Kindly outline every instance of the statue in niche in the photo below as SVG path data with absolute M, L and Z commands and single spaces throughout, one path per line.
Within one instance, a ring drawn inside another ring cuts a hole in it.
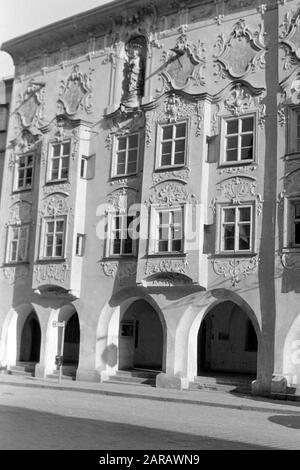
M 124 103 L 130 106 L 137 106 L 144 93 L 145 65 L 145 53 L 146 45 L 144 37 L 138 37 L 129 41 L 126 47 L 127 60 L 125 64 L 124 73 L 124 92 L 123 99 Z

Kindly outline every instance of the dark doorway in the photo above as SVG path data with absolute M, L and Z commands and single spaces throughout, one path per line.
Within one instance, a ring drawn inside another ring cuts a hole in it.
M 63 361 L 63 365 L 73 365 L 77 366 L 79 361 L 80 332 L 80 327 L 78 315 L 77 313 L 74 313 L 68 321 L 66 325 L 64 342 Z
M 20 351 L 20 362 L 33 362 L 38 363 L 40 358 L 41 335 L 41 331 L 39 323 L 36 314 L 32 313 L 27 319 L 23 327 L 21 338 Z

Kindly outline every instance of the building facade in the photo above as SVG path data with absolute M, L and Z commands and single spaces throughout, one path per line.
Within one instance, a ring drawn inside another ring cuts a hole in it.
M 1 198 L 0 295 L 0 363 L 3 370 L 13 371 L 26 367 L 38 377 L 53 376 L 62 338 L 62 325 L 64 321 L 64 370 L 79 380 L 100 381 L 115 380 L 128 369 L 141 376 L 151 370 L 159 387 L 186 388 L 208 375 L 245 374 L 251 377 L 253 394 L 300 393 L 300 314 L 298 300 L 300 279 L 300 6 L 297 1 L 190 0 L 183 2 L 119 0 L 3 44 L 2 49 L 11 54 L 16 66 Z

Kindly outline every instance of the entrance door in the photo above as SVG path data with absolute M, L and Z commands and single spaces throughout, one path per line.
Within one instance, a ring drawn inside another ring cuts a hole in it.
M 38 363 L 40 358 L 41 334 L 40 326 L 38 320 L 34 314 L 29 316 L 25 323 L 23 328 L 21 337 L 20 354 L 20 362 L 33 362 Z

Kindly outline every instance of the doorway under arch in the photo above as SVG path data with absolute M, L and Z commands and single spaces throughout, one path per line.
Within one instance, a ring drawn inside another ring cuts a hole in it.
M 39 322 L 36 314 L 33 311 L 27 318 L 24 324 L 21 335 L 20 347 L 19 358 L 19 362 L 25 362 L 38 363 L 40 359 L 41 335 L 41 330 Z
M 121 321 L 119 337 L 119 370 L 141 369 L 145 369 L 158 371 L 162 371 L 163 365 L 164 332 L 161 320 L 157 312 L 149 303 L 140 298 L 131 304 L 125 313 Z
M 232 301 L 225 301 L 218 304 L 209 311 L 203 319 L 199 329 L 198 336 L 197 375 L 230 375 L 243 374 L 255 379 L 257 372 L 257 362 L 258 342 L 256 332 L 251 320 L 245 311 Z
M 63 366 L 71 366 L 77 368 L 79 361 L 80 333 L 80 327 L 79 320 L 77 312 L 74 312 L 72 316 L 68 320 L 66 324 L 65 331 L 64 341 L 63 358 Z

